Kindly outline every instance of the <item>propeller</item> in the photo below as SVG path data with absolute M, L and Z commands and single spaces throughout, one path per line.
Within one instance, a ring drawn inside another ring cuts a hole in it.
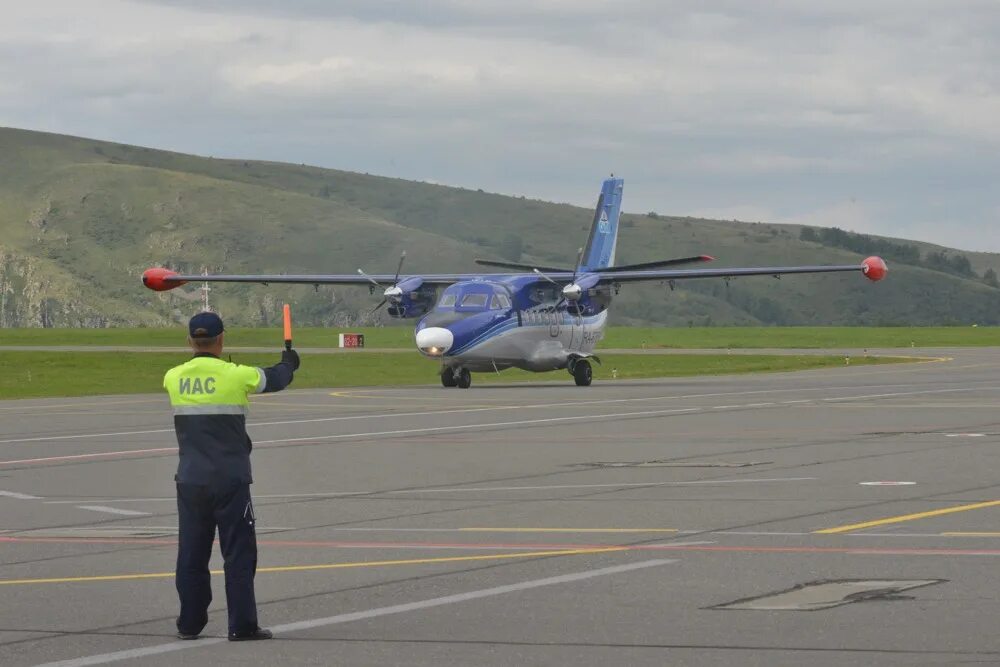
M 569 300 L 575 304 L 575 310 L 578 317 L 582 316 L 583 311 L 580 300 L 584 293 L 599 282 L 601 276 L 594 274 L 580 274 L 583 259 L 584 249 L 579 248 L 571 282 L 565 285 L 561 285 L 537 268 L 533 269 L 534 273 L 549 282 L 561 288 L 561 297 L 555 306 L 555 311 Z
M 583 259 L 584 249 L 581 247 L 578 251 L 577 261 L 574 265 L 574 272 L 570 284 L 563 288 L 563 297 L 557 307 L 568 299 L 572 300 L 576 303 L 577 317 L 581 316 L 581 309 L 579 304 L 579 300 L 583 292 L 582 288 L 577 283 L 577 279 Z
M 376 287 L 383 289 L 383 300 L 368 312 L 369 317 L 388 303 L 398 304 L 405 293 L 419 289 L 423 281 L 420 277 L 413 277 L 400 281 L 400 276 L 406 257 L 405 249 L 401 254 L 391 286 L 383 288 L 383 285 L 359 268 L 357 273 L 372 283 L 371 292 Z

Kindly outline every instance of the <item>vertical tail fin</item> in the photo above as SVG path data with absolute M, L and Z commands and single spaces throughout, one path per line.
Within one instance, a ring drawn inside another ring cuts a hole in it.
M 604 180 L 596 208 L 593 223 L 580 267 L 583 272 L 614 266 L 618 234 L 623 185 L 624 179 L 612 177 Z

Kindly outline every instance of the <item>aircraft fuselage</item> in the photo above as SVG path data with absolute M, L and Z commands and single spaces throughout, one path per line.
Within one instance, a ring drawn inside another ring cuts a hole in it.
M 575 301 L 561 300 L 559 287 L 536 276 L 521 275 L 465 281 L 448 287 L 440 296 L 433 310 L 420 320 L 415 329 L 416 347 L 426 357 L 437 360 L 447 367 L 459 367 L 478 372 L 500 370 L 513 367 L 539 372 L 566 368 L 575 359 L 588 357 L 603 336 L 610 302 L 610 290 L 590 290 Z

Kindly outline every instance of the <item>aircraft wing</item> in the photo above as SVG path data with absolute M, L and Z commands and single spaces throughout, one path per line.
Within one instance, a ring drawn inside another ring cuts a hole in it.
M 283 274 L 253 274 L 239 275 L 217 274 L 182 274 L 163 268 L 152 268 L 145 271 L 142 276 L 142 282 L 146 287 L 155 291 L 166 291 L 190 282 L 218 282 L 271 284 L 275 283 L 319 285 L 324 284 L 369 286 L 376 282 L 386 286 L 391 286 L 401 279 L 412 277 L 420 277 L 424 285 L 444 286 L 473 278 L 468 274 L 434 274 L 415 276 L 399 276 L 391 274 L 327 274 L 305 275 Z
M 744 276 L 777 276 L 789 274 L 827 273 L 840 272 L 860 272 L 873 281 L 878 281 L 885 277 L 888 269 L 884 261 L 878 257 L 869 257 L 859 264 L 849 265 L 828 265 L 771 267 L 729 268 L 625 271 L 600 275 L 599 284 L 676 280 L 703 278 L 728 278 Z
M 268 284 L 274 283 L 318 285 L 323 284 L 371 286 L 390 286 L 417 278 L 422 285 L 446 286 L 457 282 L 494 277 L 490 274 L 433 274 L 410 276 L 387 274 L 327 274 L 305 275 L 283 274 L 212 275 L 182 274 L 163 268 L 150 268 L 143 273 L 142 280 L 146 287 L 155 291 L 166 291 L 190 282 L 220 282 Z M 859 264 L 849 265 L 826 265 L 804 266 L 694 269 L 625 270 L 610 273 L 598 272 L 588 274 L 592 280 L 588 285 L 677 280 L 701 278 L 729 278 L 747 276 L 845 272 L 859 271 L 871 280 L 878 281 L 885 277 L 888 268 L 880 257 L 869 257 Z M 554 281 L 571 281 L 579 277 L 569 272 L 555 272 L 547 274 L 538 272 L 541 277 Z

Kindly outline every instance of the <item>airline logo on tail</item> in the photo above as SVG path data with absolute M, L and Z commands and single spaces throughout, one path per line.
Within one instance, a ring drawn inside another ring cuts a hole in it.
M 608 216 L 606 208 L 601 213 L 599 224 L 599 233 L 606 234 L 610 233 L 610 225 Z

